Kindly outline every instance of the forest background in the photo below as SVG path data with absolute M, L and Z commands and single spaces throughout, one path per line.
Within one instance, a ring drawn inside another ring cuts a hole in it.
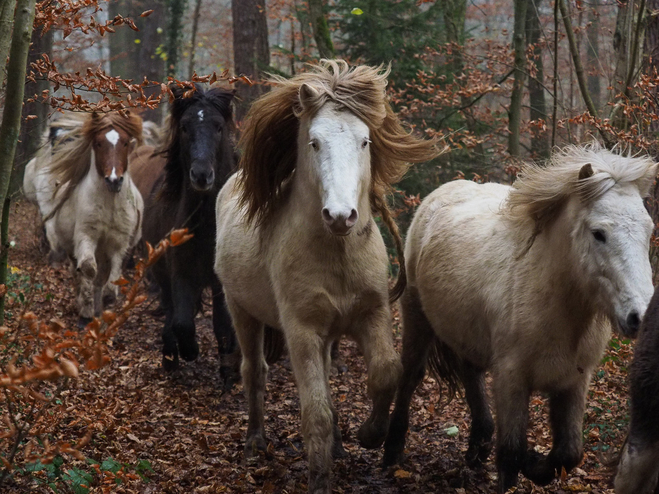
M 0 235 L 0 323 L 8 303 L 7 326 L 0 327 L 0 373 L 2 432 L 0 486 L 17 471 L 25 475 L 39 471 L 45 479 L 56 475 L 56 486 L 86 486 L 85 469 L 62 470 L 52 462 L 69 454 L 79 459 L 95 422 L 72 443 L 57 425 L 62 415 L 53 411 L 82 366 L 92 370 L 107 364 L 110 341 L 132 308 L 145 299 L 137 292 L 142 270 L 124 288 L 129 295 L 125 306 L 99 322 L 94 334 L 72 335 L 61 322 L 47 322 L 46 313 L 34 316 L 29 299 L 41 290 L 27 277 L 7 268 L 12 255 L 12 233 L 23 226 L 10 224 L 11 204 L 20 198 L 21 169 L 38 148 L 49 120 L 62 111 L 138 111 L 146 119 L 162 124 L 171 84 L 183 81 L 224 84 L 236 88 L 238 130 L 251 101 L 267 90 L 267 73 L 289 77 L 321 58 L 341 57 L 352 63 L 391 64 L 388 93 L 396 111 L 413 132 L 441 138 L 448 151 L 434 161 L 412 167 L 393 197 L 400 226 L 404 232 L 419 201 L 439 184 L 459 177 L 479 181 L 512 182 L 522 160 L 547 158 L 553 147 L 594 141 L 657 157 L 659 62 L 659 0 L 156 0 L 0 0 L 0 60 L 8 60 L 0 75 L 2 122 L 0 126 L 0 204 L 3 208 Z M 127 467 L 110 462 L 96 465 L 105 484 L 128 483 L 145 475 L 149 465 Z M 657 224 L 659 213 L 656 193 L 647 203 Z M 616 342 L 612 351 L 630 355 L 626 343 Z M 659 258 L 655 235 L 651 255 L 655 266 Z

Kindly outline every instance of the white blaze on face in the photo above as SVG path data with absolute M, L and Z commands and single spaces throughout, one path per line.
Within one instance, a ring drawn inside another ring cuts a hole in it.
M 114 146 L 119 142 L 120 136 L 118 132 L 113 129 L 108 132 L 107 132 L 105 136 L 108 141 Z
M 204 116 L 204 109 L 198 111 L 199 122 L 203 122 Z
M 308 146 L 312 165 L 320 182 L 323 206 L 332 217 L 340 216 L 348 218 L 353 210 L 358 211 L 360 194 L 370 180 L 370 154 L 367 146 L 369 135 L 369 129 L 359 118 L 348 112 L 338 112 L 329 108 L 321 110 L 311 122 L 309 132 L 310 141 Z
M 113 181 L 117 179 L 118 178 L 116 172 L 116 167 L 113 167 L 112 170 L 111 174 L 109 178 Z

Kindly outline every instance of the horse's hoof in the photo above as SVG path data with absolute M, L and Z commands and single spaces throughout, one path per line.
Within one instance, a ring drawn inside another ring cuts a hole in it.
M 86 317 L 80 316 L 77 324 L 79 329 L 85 329 L 87 325 L 93 321 L 93 318 Z
M 517 485 L 518 476 L 518 472 L 504 472 L 499 469 L 498 476 L 499 474 L 498 487 L 498 494 L 504 494 L 513 487 Z
M 403 463 L 404 459 L 404 454 L 402 449 L 400 450 L 389 449 L 385 447 L 385 449 L 382 461 L 382 467 L 386 468 L 390 467 L 394 465 L 399 465 Z
M 388 428 L 388 424 L 384 424 L 380 427 L 377 426 L 369 419 L 361 426 L 357 434 L 357 439 L 362 447 L 368 449 L 378 449 L 384 442 Z
M 172 372 L 178 369 L 179 363 L 178 354 L 172 355 L 163 355 L 162 363 L 163 369 L 167 372 Z
M 332 367 L 336 369 L 336 372 L 340 375 L 348 372 L 348 368 L 344 360 L 340 357 L 337 357 L 332 359 Z
M 223 383 L 222 388 L 223 392 L 227 392 L 231 391 L 236 383 L 240 378 L 240 373 L 236 371 L 233 366 L 220 366 L 220 377 Z
M 335 440 L 332 447 L 332 455 L 333 459 L 337 459 L 344 458 L 348 456 L 348 454 L 345 450 L 341 441 L 337 441 Z
M 114 305 L 117 299 L 117 297 L 115 293 L 111 292 L 107 292 L 103 295 L 102 299 L 102 302 L 104 307 L 108 307 Z
M 258 456 L 259 452 L 265 452 L 267 449 L 267 444 L 262 434 L 260 433 L 249 435 L 246 441 L 244 451 L 246 458 L 250 458 Z
M 194 337 L 190 338 L 180 339 L 178 341 L 178 347 L 179 353 L 182 358 L 187 361 L 193 361 L 197 359 L 199 355 L 199 347 Z
M 547 457 L 544 455 L 532 450 L 527 452 L 526 459 L 522 469 L 522 474 L 537 485 L 542 486 L 546 485 L 552 482 L 556 475 L 555 469 Z
M 468 467 L 473 469 L 481 467 L 487 460 L 491 451 L 491 442 L 485 442 L 487 443 L 481 442 L 473 444 L 470 442 L 467 452 L 465 456 L 465 461 Z

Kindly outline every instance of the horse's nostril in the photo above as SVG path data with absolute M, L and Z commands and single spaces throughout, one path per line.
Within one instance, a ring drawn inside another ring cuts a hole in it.
M 346 226 L 351 227 L 355 225 L 358 219 L 358 214 L 357 210 L 353 208 L 350 215 L 349 216 L 346 221 Z
M 627 325 L 632 332 L 634 332 L 638 330 L 641 321 L 638 312 L 634 311 L 628 315 L 628 316 L 626 320 Z
M 322 215 L 323 219 L 327 224 L 331 224 L 334 220 L 334 219 L 327 208 L 323 208 L 322 211 Z

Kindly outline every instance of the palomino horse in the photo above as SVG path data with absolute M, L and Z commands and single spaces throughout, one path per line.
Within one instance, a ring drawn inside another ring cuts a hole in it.
M 226 386 L 230 387 L 234 378 L 233 367 L 224 356 L 232 354 L 236 346 L 232 325 L 223 300 L 222 288 L 213 271 L 214 244 L 216 233 L 214 209 L 216 197 L 220 189 L 234 169 L 234 152 L 232 142 L 233 125 L 231 103 L 234 93 L 217 87 L 206 91 L 198 85 L 189 97 L 183 97 L 188 88 L 173 86 L 175 98 L 170 108 L 169 132 L 164 153 L 154 153 L 152 148 L 146 147 L 137 150 L 135 157 L 140 185 L 145 196 L 144 239 L 154 244 L 173 229 L 187 227 L 194 236 L 190 241 L 168 252 L 153 268 L 153 275 L 160 289 L 162 306 L 166 316 L 163 332 L 163 367 L 167 370 L 178 368 L 179 356 L 188 361 L 196 359 L 199 353 L 194 318 L 201 305 L 201 299 L 204 288 L 211 286 L 213 297 L 213 327 L 219 346 L 221 375 Z
M 53 251 L 65 251 L 71 260 L 77 283 L 77 301 L 80 317 L 79 325 L 83 326 L 102 311 L 104 302 L 109 303 L 116 298 L 118 287 L 111 283 L 120 277 L 123 258 L 128 249 L 139 241 L 143 203 L 141 195 L 131 181 L 128 169 L 128 157 L 133 148 L 142 139 L 142 120 L 138 116 L 115 113 L 99 114 L 93 113 L 82 118 L 81 126 L 67 133 L 66 139 L 54 146 L 50 164 L 45 167 L 43 176 L 47 179 L 36 189 L 44 198 L 38 202 L 44 218 L 48 240 Z
M 363 66 L 349 68 L 343 61 L 326 61 L 321 65 L 287 80 L 275 78 L 276 87 L 254 103 L 246 119 L 240 143 L 243 151 L 239 173 L 231 177 L 218 196 L 215 270 L 221 280 L 242 353 L 242 376 L 249 407 L 249 422 L 244 453 L 249 456 L 266 447 L 264 424 L 264 401 L 267 366 L 263 350 L 264 324 L 283 331 L 300 395 L 303 433 L 308 451 L 310 493 L 329 493 L 332 453 L 343 452 L 337 414 L 331 400 L 328 379 L 331 343 L 342 334 L 352 335 L 364 353 L 368 367 L 368 392 L 375 405 L 371 415 L 361 428 L 358 437 L 365 447 L 379 447 L 387 431 L 389 406 L 400 374 L 400 360 L 394 349 L 388 291 L 388 260 L 383 240 L 371 212 L 376 209 L 403 246 L 384 199 L 385 190 L 405 172 L 408 163 L 429 160 L 437 154 L 434 142 L 417 139 L 403 129 L 385 98 L 388 70 Z M 397 291 L 403 286 L 400 276 Z
M 615 481 L 615 494 L 651 494 L 657 492 L 659 472 L 659 402 L 659 289 L 656 289 L 642 323 L 638 339 L 635 345 L 634 357 L 630 372 L 631 416 L 629 433 L 622 452 Z
M 384 464 L 389 465 L 401 460 L 412 394 L 424 375 L 427 357 L 436 374 L 448 382 L 451 393 L 461 381 L 473 417 L 466 462 L 473 467 L 488 458 L 494 425 L 486 400 L 484 373 L 488 368 L 493 374 L 497 423 L 497 459 L 500 493 L 516 484 L 519 471 L 538 484 L 548 484 L 563 467 L 569 471 L 582 459 L 582 424 L 587 390 L 592 372 L 602 356 L 612 325 L 629 335 L 636 332 L 652 294 L 652 279 L 648 253 L 653 224 L 642 203 L 656 174 L 656 166 L 649 158 L 620 156 L 596 146 L 568 148 L 554 155 L 547 167 L 527 165 L 513 187 L 458 180 L 439 187 L 422 202 L 410 228 L 405 249 L 409 282 L 402 300 L 403 332 L 403 372 L 385 446 Z M 527 450 L 526 435 L 530 394 L 535 390 L 549 393 L 553 448 L 547 457 Z

